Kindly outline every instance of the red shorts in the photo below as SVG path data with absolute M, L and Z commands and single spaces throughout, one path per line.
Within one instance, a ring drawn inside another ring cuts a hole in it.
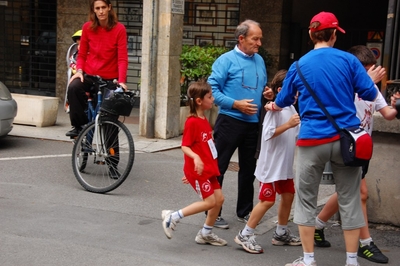
M 294 194 L 295 192 L 294 184 L 293 179 L 288 179 L 286 180 L 279 180 L 272 183 L 264 183 L 260 182 L 259 196 L 259 200 L 264 201 L 272 201 L 274 202 L 276 198 L 276 193 L 280 194 L 285 193 L 290 193 Z
M 196 179 L 189 175 L 185 175 L 187 179 L 193 188 L 199 196 L 201 199 L 205 199 L 214 194 L 214 190 L 218 189 L 222 189 L 217 179 L 215 176 L 208 179 Z

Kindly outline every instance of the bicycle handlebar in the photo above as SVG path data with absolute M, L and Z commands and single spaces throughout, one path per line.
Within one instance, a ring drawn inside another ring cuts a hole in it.
M 114 79 L 113 82 L 116 86 L 116 88 L 115 92 L 122 92 L 127 91 L 129 90 L 125 90 L 118 82 L 117 79 Z

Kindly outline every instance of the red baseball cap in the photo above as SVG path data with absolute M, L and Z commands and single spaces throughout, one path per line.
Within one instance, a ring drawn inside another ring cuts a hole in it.
M 314 22 L 318 22 L 321 24 L 316 28 L 310 26 L 309 29 L 313 32 L 319 31 L 324 29 L 333 28 L 338 30 L 343 33 L 346 31 L 339 27 L 339 23 L 336 17 L 333 13 L 327 12 L 320 12 L 311 19 L 310 24 L 310 25 Z

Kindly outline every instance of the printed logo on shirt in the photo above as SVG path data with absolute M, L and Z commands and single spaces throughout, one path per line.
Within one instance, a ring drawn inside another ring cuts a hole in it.
M 207 136 L 209 135 L 205 132 L 201 132 L 202 140 L 202 142 L 207 142 L 208 138 Z

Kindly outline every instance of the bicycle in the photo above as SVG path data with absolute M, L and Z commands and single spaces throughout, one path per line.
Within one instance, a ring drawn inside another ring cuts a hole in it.
M 97 89 L 97 103 L 94 108 L 93 97 L 88 96 L 88 107 L 87 114 L 90 122 L 84 126 L 79 134 L 75 139 L 72 154 L 72 166 L 75 177 L 82 187 L 91 192 L 100 193 L 105 193 L 113 190 L 120 186 L 127 178 L 132 168 L 135 155 L 134 142 L 131 134 L 123 122 L 119 121 L 119 116 L 129 116 L 134 103 L 134 92 L 122 92 L 122 88 L 113 91 L 107 89 L 108 84 L 98 76 L 91 76 Z

